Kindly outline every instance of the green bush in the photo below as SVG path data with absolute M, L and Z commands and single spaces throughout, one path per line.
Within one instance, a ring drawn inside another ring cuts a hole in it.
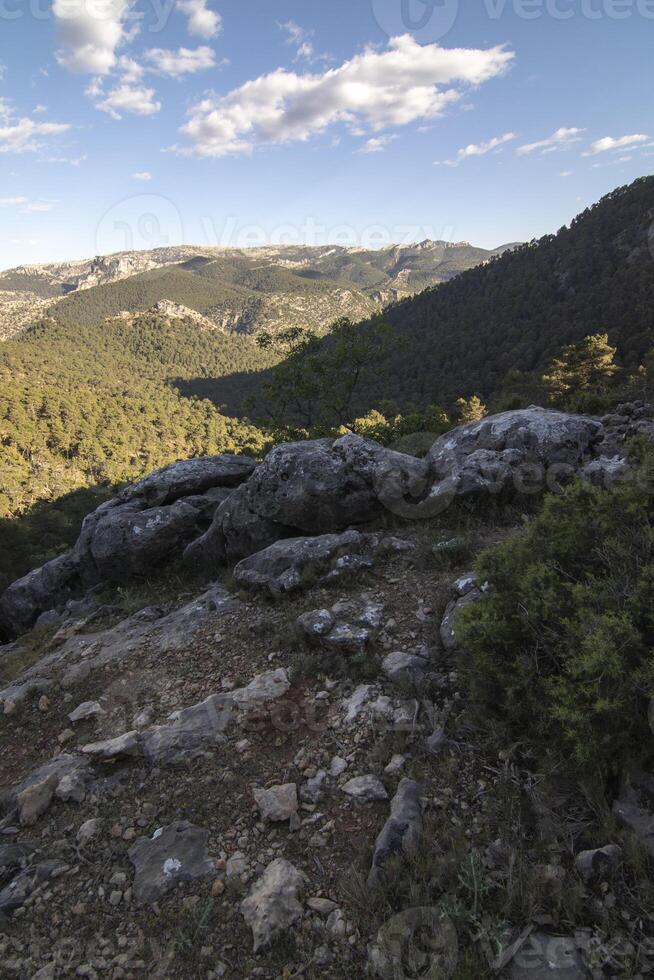
M 648 702 L 654 691 L 654 453 L 650 446 L 637 470 L 637 478 L 609 492 L 577 482 L 563 496 L 547 498 L 541 513 L 526 531 L 486 551 L 477 563 L 479 577 L 492 583 L 493 591 L 489 598 L 462 611 L 457 628 L 458 639 L 466 653 L 466 678 L 472 696 L 487 708 L 502 713 L 520 738 L 553 740 L 566 752 L 572 752 L 578 762 L 611 770 L 645 752 L 652 739 L 648 726 Z

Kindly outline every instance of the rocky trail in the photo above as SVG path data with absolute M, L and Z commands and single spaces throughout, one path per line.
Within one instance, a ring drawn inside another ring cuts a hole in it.
M 355 437 L 277 447 L 262 464 L 233 457 L 186 461 L 149 476 L 88 517 L 74 551 L 15 583 L 0 600 L 0 619 L 8 641 L 0 650 L 0 779 L 5 789 L 0 819 L 0 976 L 23 978 L 329 978 L 421 976 L 528 980 L 650 975 L 654 970 L 653 917 L 638 907 L 625 857 L 633 833 L 651 847 L 654 816 L 630 796 L 616 803 L 615 840 L 592 840 L 593 805 L 473 713 L 460 684 L 460 654 L 454 629 L 459 608 L 483 600 L 489 584 L 477 581 L 470 566 L 481 547 L 517 533 L 529 518 L 534 493 L 517 494 L 516 486 L 564 479 L 575 472 L 611 483 L 629 469 L 622 451 L 625 437 L 653 434 L 654 424 L 643 406 L 629 406 L 604 420 L 533 409 L 493 417 L 440 438 L 424 462 Z M 610 948 L 596 927 L 598 907 L 611 919 Z M 149 581 L 131 596 L 125 585 L 130 578 Z M 171 599 L 170 576 L 186 582 Z

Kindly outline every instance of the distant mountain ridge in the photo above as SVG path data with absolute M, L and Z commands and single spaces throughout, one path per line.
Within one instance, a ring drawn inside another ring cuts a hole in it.
M 173 246 L 146 251 L 130 251 L 76 261 L 16 267 L 0 273 L 0 339 L 11 338 L 40 317 L 49 316 L 83 325 L 90 318 L 94 322 L 123 313 L 142 313 L 165 301 L 190 309 L 224 330 L 246 333 L 297 325 L 323 331 L 337 316 L 366 317 L 384 306 L 450 279 L 469 268 L 488 262 L 505 249 L 486 250 L 464 242 L 426 241 L 414 244 L 393 244 L 377 250 L 360 247 L 276 245 L 249 249 L 215 247 Z

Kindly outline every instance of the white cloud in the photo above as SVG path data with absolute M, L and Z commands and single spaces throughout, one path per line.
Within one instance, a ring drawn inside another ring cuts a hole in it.
M 577 142 L 581 139 L 581 135 L 585 130 L 578 128 L 567 128 L 563 127 L 554 132 L 550 137 L 533 143 L 520 146 L 517 151 L 519 155 L 526 155 L 536 151 L 543 153 L 547 153 L 565 149 L 571 144 Z
M 641 134 L 623 136 L 619 138 L 607 137 L 600 139 L 591 144 L 590 150 L 584 156 L 594 155 L 600 153 L 639 145 L 648 142 L 651 137 Z
M 144 182 L 148 182 L 152 180 L 152 174 L 146 170 L 141 172 L 136 172 L 132 174 L 132 178 L 139 181 Z
M 44 213 L 50 211 L 60 202 L 43 200 L 30 201 L 27 197 L 21 196 L 19 197 L 12 197 L 0 198 L 0 207 L 14 207 L 19 209 L 19 213 L 23 214 L 36 213 Z
M 37 151 L 46 143 L 49 137 L 58 136 L 71 129 L 70 124 L 49 122 L 37 122 L 29 118 L 12 118 L 5 109 L 3 121 L 4 125 L 0 125 L 0 153 L 7 153 L 11 152 L 20 153 Z
M 283 23 L 278 23 L 278 27 L 287 34 L 285 44 L 297 47 L 294 61 L 305 61 L 309 63 L 313 63 L 332 60 L 330 55 L 324 54 L 317 54 L 312 39 L 314 35 L 314 31 L 303 28 L 291 19 L 287 22 Z
M 216 66 L 215 53 L 209 46 L 201 46 L 193 50 L 185 48 L 181 48 L 176 51 L 160 49 L 151 49 L 145 52 L 144 58 L 153 65 L 153 70 L 160 74 L 175 78 L 179 78 L 186 74 L 190 74 L 211 68 Z
M 121 81 L 128 83 L 139 82 L 146 70 L 133 59 L 127 56 L 121 56 L 118 62 L 118 66 L 121 76 Z
M 314 32 L 305 29 L 292 20 L 282 23 L 278 23 L 278 27 L 287 34 L 286 43 L 289 44 L 299 46 L 310 38 Z
M 54 0 L 52 9 L 55 20 L 60 47 L 56 54 L 58 63 L 70 71 L 103 75 L 111 71 L 117 60 L 116 50 L 121 43 L 129 38 L 130 33 L 126 25 L 129 8 L 129 0 L 103 0 L 94 4 L 86 0 Z
M 207 39 L 218 35 L 222 28 L 222 19 L 220 15 L 208 8 L 206 0 L 177 0 L 176 8 L 188 17 L 187 27 L 190 34 Z
M 40 104 L 36 106 L 35 107 L 32 111 L 33 114 L 43 114 L 47 112 L 47 107 L 44 105 Z
M 436 117 L 461 97 L 461 90 L 446 85 L 477 85 L 504 73 L 515 55 L 501 46 L 485 50 L 441 48 L 438 44 L 420 46 L 410 35 L 390 39 L 388 50 L 381 52 L 370 47 L 338 68 L 319 73 L 301 74 L 281 69 L 248 82 L 221 98 L 210 96 L 191 108 L 188 121 L 181 131 L 191 142 L 191 147 L 180 151 L 201 156 L 221 156 L 252 151 L 257 145 L 305 140 L 335 124 L 342 123 L 357 135 Z
M 84 154 L 76 158 L 56 156 L 51 156 L 44 158 L 44 162 L 52 164 L 63 164 L 78 167 L 89 158 L 87 154 Z
M 387 136 L 378 137 L 369 139 L 358 151 L 360 153 L 367 154 L 383 152 L 384 149 L 393 141 L 399 138 L 397 135 L 385 135 Z
M 87 94 L 94 98 L 96 108 L 107 113 L 113 118 L 117 120 L 121 119 L 123 113 L 145 116 L 153 115 L 159 112 L 162 104 L 155 99 L 156 94 L 154 89 L 122 82 L 113 88 L 105 95 L 101 85 L 96 81 L 87 90 Z
M 516 139 L 516 134 L 510 132 L 498 137 L 494 137 L 486 142 L 478 144 L 470 144 L 458 150 L 456 159 L 450 160 L 436 161 L 436 165 L 456 166 L 463 161 L 472 157 L 483 156 L 497 149 L 503 145 Z
M 564 171 L 560 172 L 559 176 L 562 178 L 566 178 L 572 176 L 574 172 L 567 170 L 569 171 Z

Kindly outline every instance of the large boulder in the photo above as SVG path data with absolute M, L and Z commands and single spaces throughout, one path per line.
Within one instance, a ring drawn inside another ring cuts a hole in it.
M 92 587 L 105 582 L 122 582 L 132 576 L 143 576 L 159 569 L 164 562 L 181 558 L 186 546 L 207 530 L 218 507 L 225 502 L 235 486 L 250 476 L 257 464 L 247 457 L 223 455 L 181 461 L 156 471 L 103 504 L 85 518 L 78 540 L 73 549 L 13 583 L 0 598 L 0 630 L 11 637 L 27 631 L 44 611 L 62 609 L 70 599 L 81 596 Z
M 457 428 L 437 439 L 427 456 L 432 480 L 430 499 L 436 513 L 457 497 L 478 493 L 499 493 L 510 488 L 518 492 L 532 492 L 555 487 L 575 473 L 589 457 L 604 432 L 600 419 L 532 406 L 526 409 L 504 412 Z
M 209 565 L 231 559 L 241 559 L 263 549 L 281 538 L 325 534 L 344 530 L 351 526 L 369 522 L 381 513 L 385 505 L 383 498 L 401 498 L 425 491 L 428 468 L 423 461 L 386 449 L 374 442 L 354 435 L 348 435 L 336 440 L 324 439 L 281 445 L 272 450 L 258 469 L 217 511 L 212 526 L 206 535 L 187 549 L 185 559 L 192 565 Z

